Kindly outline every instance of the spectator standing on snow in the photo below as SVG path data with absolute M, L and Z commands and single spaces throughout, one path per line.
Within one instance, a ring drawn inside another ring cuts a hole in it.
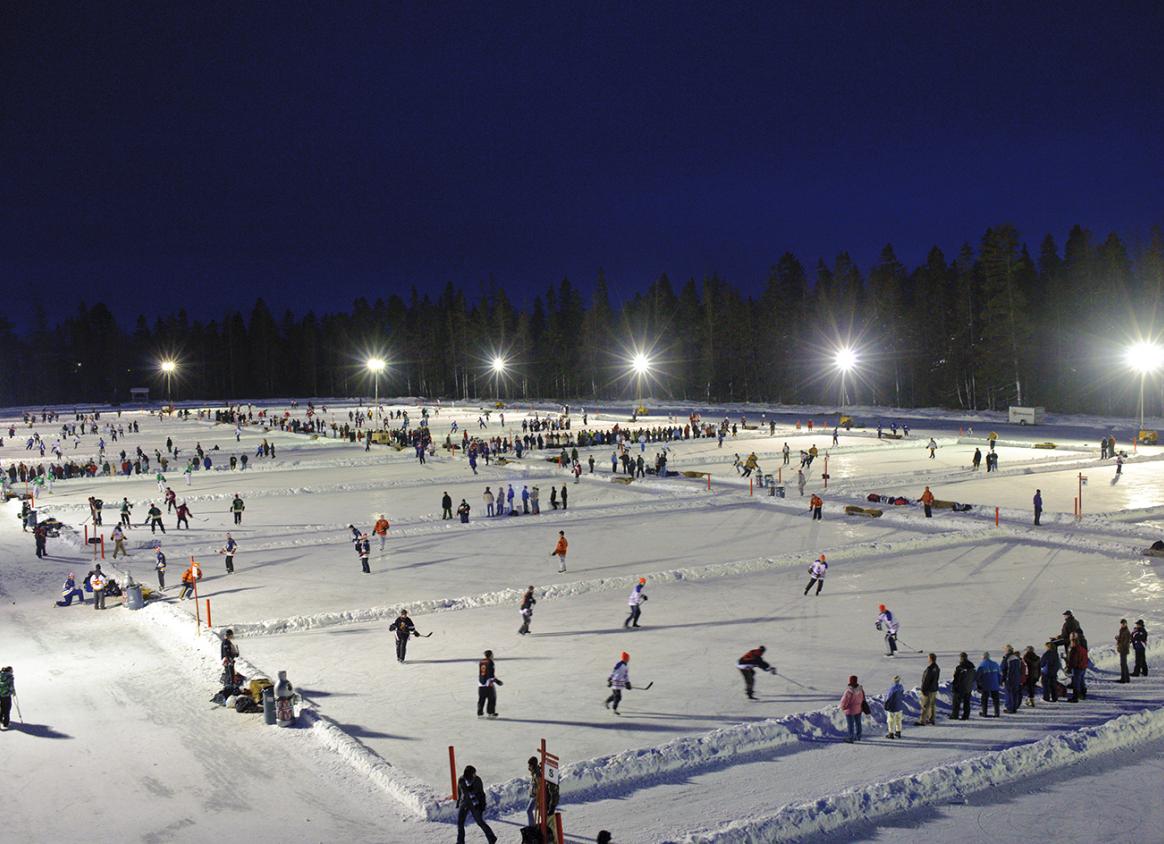
M 976 671 L 976 680 L 981 698 L 981 714 L 983 718 L 988 717 L 987 710 L 987 704 L 988 698 L 993 701 L 994 709 L 994 717 L 1000 717 L 1000 666 L 990 658 L 989 652 L 984 652 L 983 659 Z
M 884 704 L 887 720 L 887 728 L 886 739 L 901 738 L 901 732 L 903 713 L 903 705 L 904 689 L 899 675 L 895 675 L 891 685 L 885 695 Z
M 564 483 L 561 488 L 561 493 L 560 495 L 563 512 L 568 509 L 568 491 L 567 487 Z
M 1041 494 L 1041 489 L 1037 489 L 1033 499 L 1034 523 L 1035 527 L 1040 525 L 1040 519 L 1043 508 L 1043 500 Z
M 224 685 L 234 686 L 235 668 L 235 662 L 240 654 L 238 646 L 233 640 L 234 634 L 232 629 L 227 629 L 225 633 L 221 644 L 220 655 L 224 670 L 223 673 Z
M 458 781 L 458 796 L 457 800 L 458 814 L 457 844 L 465 844 L 465 822 L 469 814 L 485 834 L 488 844 L 495 844 L 497 837 L 484 819 L 487 803 L 482 781 L 476 774 L 476 768 L 469 764 Z
M 979 470 L 981 465 L 982 455 L 980 449 L 976 447 L 974 454 L 972 458 L 972 469 L 975 471 Z
M 462 499 L 457 511 L 458 515 L 462 524 L 469 524 L 470 507 L 465 499 Z
M 820 496 L 814 493 L 810 499 L 811 520 L 822 520 L 822 515 L 823 501 Z
M 1119 656 L 1120 668 L 1120 678 L 1115 682 L 1122 683 L 1130 683 L 1130 677 L 1128 665 L 1128 657 L 1131 647 L 1132 637 L 1126 619 L 1121 619 L 1119 628 L 1115 639 Z
M 94 594 L 94 604 L 95 610 L 101 610 L 105 609 L 105 589 L 107 582 L 104 573 L 100 571 L 99 565 L 89 578 L 89 582 Z
M 1069 642 L 1067 666 L 1071 673 L 1072 687 L 1072 696 L 1068 698 L 1068 702 L 1077 702 L 1086 698 L 1086 692 L 1084 684 L 1084 677 L 1088 662 L 1088 652 L 1080 633 L 1072 633 Z
M 1034 698 L 1040 675 L 1040 660 L 1033 646 L 1026 646 L 1022 657 L 1023 663 L 1023 690 L 1027 698 L 1027 707 L 1035 707 L 1035 702 Z
M 930 519 L 932 516 L 932 507 L 935 497 L 927 484 L 919 499 L 923 505 L 925 517 Z
M 527 820 L 530 827 L 534 826 L 536 814 L 539 802 L 539 793 L 542 785 L 543 773 L 537 757 L 531 756 L 526 763 L 531 777 L 530 798 L 527 807 Z M 559 787 L 555 782 L 545 781 L 545 806 L 547 819 L 552 818 L 556 811 L 560 795 Z
M 820 594 L 823 587 L 824 580 L 828 569 L 828 565 L 825 555 L 822 553 L 817 560 L 812 563 L 808 570 L 810 574 L 810 579 L 804 590 L 804 594 L 806 597 L 815 582 L 817 586 L 816 595 Z
M 448 519 L 452 519 L 452 497 L 445 491 L 442 496 L 441 504 L 442 510 L 442 520 Z
M 955 720 L 969 720 L 973 689 L 974 689 L 976 673 L 974 664 L 969 660 L 966 652 L 961 652 L 959 656 L 959 662 L 955 669 L 951 687 L 952 698 L 950 719 Z
M 762 645 L 747 652 L 738 660 L 737 665 L 744 679 L 746 695 L 749 700 L 754 700 L 754 679 L 756 670 L 762 670 L 772 674 L 777 674 L 776 668 L 770 665 L 763 658 L 767 648 Z
M 1135 656 L 1135 662 L 1132 676 L 1147 676 L 1148 670 L 1145 656 L 1146 656 L 1147 635 L 1144 620 L 1136 620 L 1132 633 L 1132 645 Z
M 862 739 L 862 715 L 867 705 L 863 688 L 859 685 L 857 675 L 850 675 L 848 685 L 840 701 L 839 707 L 846 717 L 848 734 L 845 739 L 845 743 L 853 743 Z
M 487 486 L 483 494 L 483 500 L 486 510 L 486 516 L 491 517 L 495 515 L 494 500 L 494 495 L 489 486 Z
M 940 669 L 937 663 L 937 657 L 935 653 L 929 653 L 928 658 L 929 662 L 923 673 L 921 688 L 922 699 L 920 716 L 917 725 L 934 725 L 936 703 L 940 674 Z
M 641 604 L 647 601 L 649 597 L 642 593 L 646 584 L 646 578 L 640 578 L 638 582 L 632 590 L 628 599 L 628 605 L 630 608 L 630 612 L 627 618 L 624 622 L 624 628 L 630 626 L 639 627 L 639 620 L 641 613 Z
M 533 607 L 537 602 L 534 596 L 534 585 L 529 585 L 522 597 L 519 607 L 519 612 L 523 619 L 522 624 L 518 631 L 519 635 L 527 635 L 530 631 L 530 624 L 532 619 Z
M 1015 714 L 1021 704 L 1023 678 L 1022 680 L 1023 662 L 1019 655 L 1009 643 L 1005 648 L 1005 654 L 1001 668 L 1001 674 L 1005 689 L 1005 709 L 1008 714 Z
M 1045 650 L 1040 659 L 1040 671 L 1043 690 L 1043 700 L 1047 702 L 1058 702 L 1058 676 L 1061 669 L 1061 663 L 1055 641 L 1048 641 L 1045 645 Z
M 155 561 L 155 569 L 158 581 L 159 591 L 165 591 L 165 571 L 167 566 L 166 557 L 159 545 L 156 550 Z

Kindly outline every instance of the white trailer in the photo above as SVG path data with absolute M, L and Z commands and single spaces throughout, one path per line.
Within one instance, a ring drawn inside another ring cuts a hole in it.
M 1012 424 L 1027 425 L 1037 425 L 1044 423 L 1045 413 L 1045 408 L 1041 407 L 1025 407 L 1011 406 L 1009 409 L 1009 422 Z

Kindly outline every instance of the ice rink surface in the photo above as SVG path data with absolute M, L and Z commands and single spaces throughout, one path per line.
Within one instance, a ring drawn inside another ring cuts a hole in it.
M 199 442 L 216 465 L 185 480 L 171 465 L 165 479 L 195 515 L 186 531 L 166 513 L 164 537 L 140 526 L 150 502 L 162 500 L 152 475 L 60 481 L 38 492 L 38 514 L 69 526 L 38 561 L 11 500 L 0 534 L 0 590 L 9 606 L 0 623 L 27 717 L 40 727 L 3 735 L 28 776 L 9 826 L 28 840 L 91 840 L 62 813 L 45 820 L 46 807 L 97 797 L 98 782 L 152 808 L 147 832 L 114 810 L 98 814 L 103 828 L 152 841 L 193 841 L 230 830 L 280 830 L 291 840 L 450 841 L 447 821 L 419 821 L 384 779 L 438 800 L 449 792 L 447 745 L 455 745 L 459 764 L 476 764 L 502 814 L 494 829 L 515 841 L 525 760 L 543 737 L 564 764 L 563 809 L 568 840 L 587 841 L 605 826 L 621 841 L 733 841 L 731 825 L 898 776 L 981 758 L 1158 706 L 1158 683 L 1113 684 L 1111 644 L 1121 616 L 1161 624 L 1159 568 L 1139 551 L 1163 534 L 1160 450 L 1149 447 L 1129 456 L 1119 477 L 1094 445 L 1102 428 L 1056 427 L 1056 449 L 1033 448 L 1049 431 L 1000 434 L 998 473 L 973 472 L 969 456 L 987 444 L 955 421 L 921 420 L 906 440 L 878 439 L 872 430 L 806 432 L 782 418 L 771 436 L 766 425 L 731 437 L 629 445 L 650 464 L 665 445 L 670 469 L 702 475 L 620 481 L 610 472 L 611 445 L 578 449 L 597 463 L 579 482 L 547 460 L 557 448 L 471 471 L 463 455 L 439 451 L 421 466 L 412 452 L 245 426 L 237 443 L 233 425 L 126 412 L 142 431 L 105 444 L 108 452 L 161 449 L 171 436 L 185 458 Z M 1095 669 L 1087 702 L 1023 709 L 1002 719 L 913 728 L 897 743 L 880 738 L 877 711 L 866 722 L 867 747 L 844 745 L 835 706 L 851 673 L 878 697 L 898 672 L 908 690 L 919 685 L 927 651 L 936 652 L 946 681 L 961 651 L 1000 658 L 1005 644 L 1041 647 L 1071 607 L 1089 635 Z M 205 702 L 216 689 L 215 630 L 195 636 L 194 603 L 175 600 L 179 575 L 191 556 L 206 568 L 198 596 L 211 601 L 216 631 L 237 625 L 243 657 L 265 674 L 287 670 L 316 722 L 333 725 L 354 744 L 319 741 L 320 728 L 280 731 Z M 159 541 L 170 561 L 167 593 L 140 612 L 51 607 L 65 573 L 88 571 L 89 495 L 105 501 L 106 567 L 153 585 L 153 548 Z M 935 831 L 963 837 L 980 828 L 984 812 L 922 804 L 893 818 L 853 818 L 844 833 L 819 825 L 818 836 L 835 840 Z M 475 405 L 429 418 L 438 445 L 454 420 L 472 435 L 518 434 L 526 411 L 510 410 L 481 429 Z M 486 517 L 482 491 L 509 487 L 539 487 L 541 515 Z M 487 647 L 497 656 L 499 719 L 476 718 L 476 662 Z M 43 461 L 24 439 L 35 430 L 51 445 L 54 425 L 12 422 L 0 463 Z M 746 701 L 736 658 L 761 643 L 780 673 L 757 677 L 758 701 Z M 1164 785 L 1144 756 L 1086 755 L 1085 770 L 1098 783 L 1126 766 Z M 631 689 L 618 716 L 603 707 L 607 675 L 623 650 L 630 654 Z M 348 524 L 368 532 L 379 513 L 392 523 L 383 551 L 373 538 L 370 575 L 361 573 Z M 405 604 L 427 638 L 412 640 L 405 665 L 396 661 L 387 621 Z M 112 561 L 108 535 L 123 495 L 135 506 L 126 560 Z M 902 651 L 891 661 L 872 623 L 882 602 L 900 617 Z M 764 472 L 779 476 L 786 497 L 771 496 L 732 467 L 754 451 Z M 648 579 L 640 629 L 624 629 L 629 589 L 639 576 Z M 530 636 L 518 636 L 517 595 L 530 584 L 539 596 Z M 928 484 L 938 499 L 975 505 L 967 513 L 939 509 L 927 520 L 914 502 Z M 808 566 L 823 551 L 831 563 L 822 595 L 803 595 Z M 470 524 L 440 519 L 440 497 L 472 505 Z M 96 454 L 96 436 L 60 440 L 65 459 Z M 801 450 L 818 447 L 801 499 L 794 483 Z M 229 530 L 241 546 L 229 576 L 218 553 Z M 550 556 L 560 529 L 570 540 L 566 574 Z M 611 409 L 591 414 L 590 428 L 631 423 Z M 1045 502 L 1044 526 L 1032 526 L 1031 497 L 1039 487 Z M 266 787 L 243 772 L 273 764 L 280 770 Z M 826 500 L 823 521 L 810 521 L 807 498 L 816 492 Z M 227 511 L 236 492 L 248 505 L 237 528 Z M 548 492 L 565 484 L 570 507 L 553 510 Z M 882 518 L 845 515 L 845 505 L 882 509 Z M 869 493 L 907 497 L 905 506 L 868 502 Z M 305 794 L 297 812 L 280 812 L 284 794 Z M 1031 777 L 1052 793 L 1065 773 Z M 248 471 L 228 469 L 229 456 L 250 454 Z M 254 456 L 264 438 L 278 447 L 275 459 Z M 1084 520 L 1072 518 L 1083 473 Z M 351 407 L 328 408 L 342 424 Z M 666 425 L 662 416 L 630 425 Z

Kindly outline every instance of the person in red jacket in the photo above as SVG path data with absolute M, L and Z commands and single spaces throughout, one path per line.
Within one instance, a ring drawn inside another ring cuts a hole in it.
M 1088 650 L 1084 642 L 1080 640 L 1079 634 L 1072 632 L 1070 638 L 1067 666 L 1071 672 L 1072 684 L 1072 695 L 1067 702 L 1076 702 L 1085 698 L 1084 677 L 1088 662 Z
M 747 652 L 738 660 L 737 667 L 741 672 L 744 679 L 747 699 L 755 700 L 753 691 L 755 673 L 757 669 L 776 674 L 776 668 L 770 665 L 764 660 L 763 656 L 766 651 L 766 647 L 762 645 Z

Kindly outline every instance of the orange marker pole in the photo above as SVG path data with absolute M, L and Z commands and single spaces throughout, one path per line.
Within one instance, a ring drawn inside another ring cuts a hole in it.
M 996 527 L 999 526 L 999 516 L 1000 512 L 999 507 L 996 507 L 995 514 L 995 523 Z
M 451 783 L 451 798 L 455 803 L 458 798 L 458 792 L 455 757 L 455 749 L 453 745 L 448 746 L 449 760 Z

